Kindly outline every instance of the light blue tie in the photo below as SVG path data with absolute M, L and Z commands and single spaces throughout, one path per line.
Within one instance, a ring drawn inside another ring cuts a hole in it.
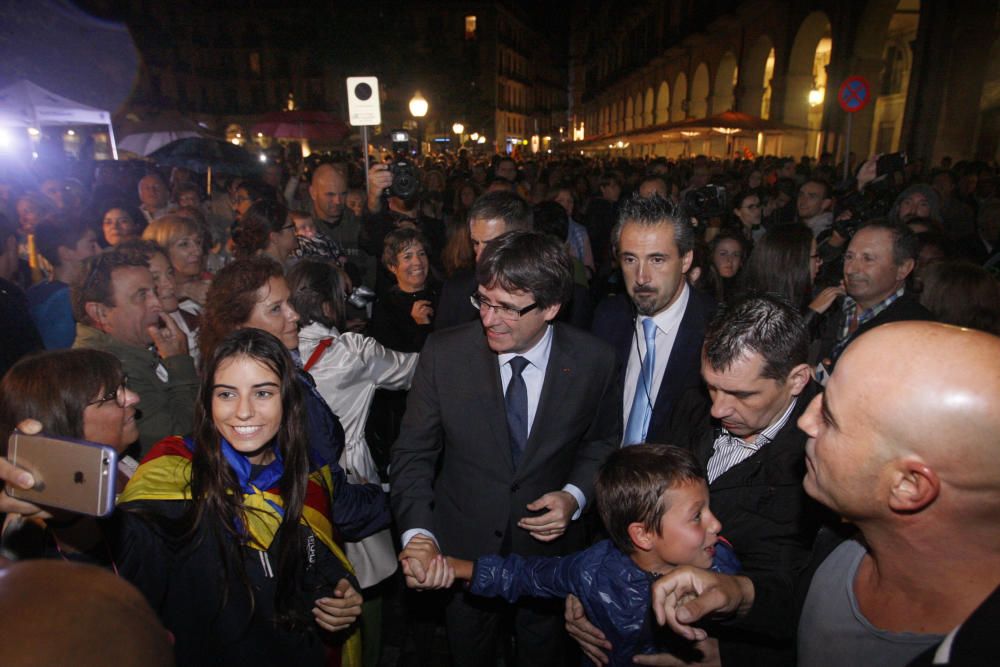
M 634 397 L 627 422 L 623 445 L 642 444 L 645 440 L 652 411 L 653 381 L 655 362 L 655 339 L 658 328 L 652 318 L 647 318 L 642 322 L 646 349 L 645 356 L 642 360 L 640 375 L 637 379 Z

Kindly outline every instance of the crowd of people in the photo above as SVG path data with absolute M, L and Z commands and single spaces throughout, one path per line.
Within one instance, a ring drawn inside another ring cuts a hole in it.
M 45 611 L 49 578 L 77 588 L 82 609 L 131 610 L 136 630 L 117 664 L 386 665 L 386 644 L 399 646 L 399 664 L 435 664 L 435 625 L 444 625 L 451 664 L 561 665 L 566 664 L 744 665 L 991 664 L 1000 651 L 989 625 L 1000 620 L 1000 422 L 1000 170 L 985 162 L 910 163 L 883 174 L 878 156 L 844 165 L 821 159 L 605 158 L 444 154 L 419 159 L 411 189 L 390 162 L 339 154 L 306 160 L 289 150 L 254 177 L 217 179 L 206 192 L 197 173 L 116 162 L 0 179 L 0 436 L 42 434 L 102 444 L 118 452 L 117 503 L 110 515 L 95 518 L 4 493 L 0 609 L 31 596 L 25 627 L 68 622 Z M 9 491 L 45 486 L 22 468 L 0 459 L 0 478 Z M 77 632 L 52 641 L 52 655 L 68 655 L 79 641 L 81 660 L 102 659 Z M 33 628 L 1 662 L 28 665 Z M 101 602 L 88 592 L 111 572 L 122 585 Z M 388 626 L 391 605 L 406 619 Z

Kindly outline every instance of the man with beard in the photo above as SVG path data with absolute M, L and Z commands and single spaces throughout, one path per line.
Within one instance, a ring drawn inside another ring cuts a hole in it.
M 623 385 L 620 408 L 626 425 L 622 445 L 646 442 L 670 442 L 668 427 L 674 406 L 686 389 L 700 385 L 700 355 L 706 326 L 717 306 L 710 297 L 689 287 L 685 275 L 692 265 L 694 233 L 689 221 L 668 199 L 655 195 L 648 197 L 634 196 L 623 204 L 612 237 L 614 251 L 622 269 L 628 295 L 615 295 L 598 305 L 591 332 L 615 346 Z

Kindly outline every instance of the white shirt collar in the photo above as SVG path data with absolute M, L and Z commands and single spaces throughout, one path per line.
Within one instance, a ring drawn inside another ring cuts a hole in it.
M 664 333 L 668 333 L 678 327 L 685 311 L 689 298 L 689 293 L 690 289 L 685 278 L 682 276 L 683 281 L 681 294 L 678 297 L 669 307 L 651 317 L 660 331 Z M 641 316 L 636 319 L 635 327 L 641 332 L 643 320 L 651 318 L 645 316 Z
M 516 352 L 510 352 L 498 354 L 498 361 L 501 366 L 505 365 L 512 359 L 517 356 L 525 357 L 531 364 L 537 368 L 542 369 L 546 367 L 552 345 L 553 331 L 551 324 L 547 324 L 543 336 L 533 347 L 526 351 L 518 353 Z

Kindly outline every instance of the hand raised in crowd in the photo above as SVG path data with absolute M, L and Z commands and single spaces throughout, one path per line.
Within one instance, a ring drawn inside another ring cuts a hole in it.
M 360 593 L 356 591 L 347 579 L 341 579 L 338 583 L 332 597 L 316 599 L 312 612 L 317 623 L 320 627 L 329 632 L 338 632 L 351 626 L 361 614 L 363 599 Z
M 382 200 L 381 195 L 384 190 L 392 185 L 393 177 L 388 165 L 384 164 L 376 164 L 369 167 L 368 186 L 368 210 L 374 213 L 380 211 L 382 207 Z
M 187 337 L 180 329 L 174 320 L 167 314 L 161 312 L 159 316 L 164 326 L 160 327 L 153 325 L 147 328 L 159 355 L 163 359 L 188 353 Z
M 441 555 L 438 546 L 429 536 L 417 534 L 409 541 L 399 557 L 403 570 L 407 586 L 411 588 L 420 588 L 426 581 L 434 558 Z
M 16 515 L 49 519 L 52 515 L 32 503 L 10 497 L 5 490 L 0 495 L 0 514 Z M 0 457 L 0 481 L 6 486 L 10 485 L 25 490 L 29 490 L 34 487 L 35 483 L 34 477 L 27 471 L 12 464 L 6 458 Z M 17 429 L 24 434 L 33 435 L 42 432 L 42 424 L 35 420 L 29 419 L 21 422 L 17 425 Z
M 877 161 L 883 154 L 876 154 L 863 163 L 857 174 L 857 180 L 858 190 L 862 190 L 877 177 Z
M 836 299 L 846 293 L 843 281 L 838 285 L 825 288 L 815 297 L 809 305 L 809 309 L 821 314 L 827 311 Z
M 609 663 L 608 652 L 612 650 L 612 646 L 603 633 L 589 621 L 585 614 L 584 606 L 575 595 L 567 595 L 564 615 L 566 631 L 579 645 L 582 652 L 595 666 L 600 667 Z
M 754 590 L 752 582 L 745 577 L 721 574 L 690 566 L 680 566 L 656 580 L 652 589 L 652 606 L 658 623 L 668 625 L 676 634 L 693 641 L 701 641 L 707 638 L 706 630 L 691 625 L 708 615 L 719 616 L 746 615 L 754 601 Z
M 430 325 L 434 312 L 432 304 L 429 300 L 416 300 L 411 308 L 411 318 L 419 325 Z
M 578 507 L 576 499 L 569 493 L 565 491 L 549 492 L 526 506 L 529 511 L 550 510 L 539 516 L 522 518 L 518 523 L 519 527 L 529 531 L 534 538 L 543 542 L 549 542 L 555 540 L 563 534 Z

